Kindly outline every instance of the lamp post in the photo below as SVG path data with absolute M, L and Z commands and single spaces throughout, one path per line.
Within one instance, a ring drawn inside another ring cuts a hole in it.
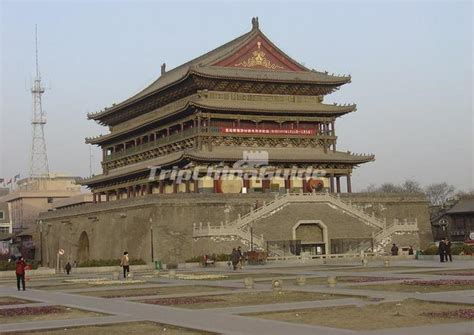
M 448 220 L 446 218 L 442 218 L 439 222 L 439 224 L 441 227 L 442 228 L 444 237 L 447 238 L 448 233 L 447 229 L 448 225 Z
M 40 220 L 36 222 L 39 226 L 40 234 L 40 262 L 42 267 L 44 266 L 43 261 L 43 228 L 42 224 L 43 224 L 42 220 Z
M 250 251 L 254 252 L 253 251 L 253 224 L 251 221 L 250 228 Z
M 151 258 L 153 264 L 154 262 L 154 245 L 153 232 L 153 228 L 152 223 L 153 225 L 153 220 L 151 216 L 150 216 L 149 220 L 150 224 L 150 231 L 151 249 Z

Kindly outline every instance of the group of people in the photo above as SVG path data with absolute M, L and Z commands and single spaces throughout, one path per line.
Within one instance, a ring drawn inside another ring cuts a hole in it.
M 237 268 L 242 268 L 244 260 L 244 256 L 241 250 L 241 249 L 240 245 L 237 249 L 235 248 L 234 247 L 230 255 L 230 261 L 233 267 L 233 270 L 237 270 Z
M 451 245 L 451 241 L 445 238 L 443 238 L 439 243 L 438 247 L 438 251 L 440 258 L 440 262 L 447 262 L 449 256 L 449 261 L 452 262 Z

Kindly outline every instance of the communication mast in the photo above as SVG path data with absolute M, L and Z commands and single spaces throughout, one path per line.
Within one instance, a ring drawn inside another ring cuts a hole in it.
M 33 101 L 33 110 L 31 123 L 32 125 L 32 142 L 29 174 L 31 179 L 49 178 L 49 169 L 44 131 L 44 127 L 46 124 L 46 117 L 42 107 L 42 95 L 45 91 L 41 84 L 41 79 L 38 61 L 38 50 L 37 27 L 35 24 L 35 49 L 36 71 L 34 81 L 31 90 Z

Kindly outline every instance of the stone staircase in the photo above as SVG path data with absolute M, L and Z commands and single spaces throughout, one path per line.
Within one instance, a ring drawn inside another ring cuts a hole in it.
M 387 226 L 385 218 L 381 219 L 367 213 L 350 202 L 343 201 L 338 194 L 336 195 L 328 193 L 287 193 L 276 197 L 272 200 L 257 208 L 229 223 L 221 223 L 217 225 L 198 223 L 194 223 L 193 232 L 194 239 L 205 237 L 216 238 L 228 236 L 234 236 L 240 238 L 244 244 L 249 246 L 252 239 L 254 246 L 266 248 L 264 237 L 250 233 L 250 228 L 254 222 L 260 219 L 271 215 L 286 206 L 292 203 L 325 203 L 332 207 L 340 210 L 346 214 L 358 219 L 371 227 L 379 229 L 374 235 L 374 240 L 378 243 L 384 239 L 399 231 L 413 231 L 418 229 L 416 219 L 414 223 L 409 223 L 406 219 L 401 225 L 398 220 Z M 271 251 L 278 256 L 283 256 L 284 251 L 275 249 Z

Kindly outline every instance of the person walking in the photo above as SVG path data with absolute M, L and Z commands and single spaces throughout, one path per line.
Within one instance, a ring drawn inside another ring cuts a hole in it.
M 130 270 L 129 265 L 129 259 L 128 252 L 126 251 L 124 251 L 124 253 L 121 259 L 121 263 L 120 264 L 123 268 L 123 273 L 124 279 L 126 279 Z
M 237 252 L 239 256 L 239 261 L 238 265 L 239 269 L 242 269 L 243 265 L 243 254 L 241 250 L 241 249 L 240 245 L 237 249 Z
M 398 247 L 394 242 L 391 249 L 391 255 L 394 256 L 398 256 L 399 247 L 398 249 Z
M 17 284 L 17 288 L 19 292 L 20 290 L 20 281 L 24 292 L 25 290 L 25 270 L 27 267 L 27 265 L 24 260 L 22 256 L 20 256 L 16 262 L 16 270 Z
M 72 267 L 69 261 L 68 261 L 66 265 L 65 266 L 65 270 L 67 275 L 69 275 L 72 268 Z
M 440 258 L 440 262 L 444 262 L 446 250 L 446 246 L 445 239 L 442 239 L 439 243 L 438 247 L 438 251 Z
M 449 256 L 449 261 L 452 262 L 451 245 L 451 241 L 448 239 L 446 239 L 445 244 L 445 261 L 447 262 Z
M 237 268 L 238 264 L 240 260 L 240 257 L 238 252 L 236 248 L 233 248 L 232 252 L 230 256 L 234 272 Z

